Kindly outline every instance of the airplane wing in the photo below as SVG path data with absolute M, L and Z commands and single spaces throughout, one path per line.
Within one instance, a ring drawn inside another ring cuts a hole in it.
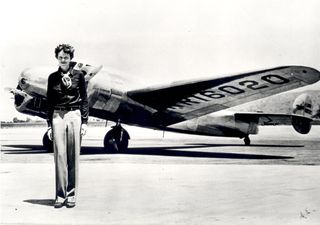
M 93 66 L 90 65 L 82 62 L 72 62 L 75 64 L 73 69 L 82 71 L 85 75 L 85 81 L 87 82 L 91 79 L 99 72 L 100 72 L 103 66 L 101 65 L 97 67 Z
M 320 78 L 320 72 L 310 67 L 296 66 L 285 66 L 264 70 L 223 77 L 204 80 L 175 83 L 165 86 L 142 89 L 127 92 L 128 97 L 142 104 L 155 110 L 156 114 L 162 114 L 162 125 L 168 125 L 177 122 L 194 118 L 245 103 L 304 86 L 317 82 Z

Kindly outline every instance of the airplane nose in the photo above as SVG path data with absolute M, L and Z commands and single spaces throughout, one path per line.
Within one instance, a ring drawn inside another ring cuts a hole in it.
M 21 78 L 20 83 L 23 85 L 25 85 L 27 82 L 25 78 Z
M 22 71 L 19 77 L 19 86 L 20 86 L 22 90 L 27 89 L 29 85 L 28 82 L 28 81 L 30 78 L 30 73 L 29 69 L 26 69 Z
M 40 95 L 45 96 L 46 94 L 48 75 L 53 71 L 55 70 L 50 67 L 32 67 L 24 69 L 21 73 L 18 79 L 18 84 L 22 90 L 28 94 L 29 95 Z

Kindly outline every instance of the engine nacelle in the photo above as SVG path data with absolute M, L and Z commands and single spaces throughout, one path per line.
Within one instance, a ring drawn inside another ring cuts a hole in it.
M 293 114 L 310 117 L 312 116 L 313 108 L 313 104 L 312 99 L 310 95 L 304 93 L 304 94 L 299 95 L 295 100 L 293 104 Z
M 301 134 L 306 134 L 310 132 L 312 126 L 311 123 L 312 119 L 308 119 L 311 118 L 312 117 L 313 109 L 312 97 L 307 94 L 300 94 L 295 100 L 293 104 L 293 114 L 299 115 L 301 116 L 293 116 L 292 119 L 292 125 L 295 130 Z M 309 118 L 305 118 L 305 117 L 309 117 Z M 299 117 L 302 116 L 304 117 Z

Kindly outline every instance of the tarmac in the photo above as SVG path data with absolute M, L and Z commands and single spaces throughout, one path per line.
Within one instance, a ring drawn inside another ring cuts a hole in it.
M 127 127 L 131 137 L 129 153 L 117 154 L 106 153 L 102 147 L 103 137 L 107 129 L 102 127 L 89 128 L 88 134 L 84 139 L 80 159 L 79 190 L 76 208 L 65 208 L 57 209 L 53 208 L 55 188 L 53 154 L 45 151 L 41 145 L 41 141 L 45 128 L 31 128 L 1 129 L 0 200 L 0 224 L 247 224 L 320 224 L 320 166 L 320 154 L 319 127 L 313 128 L 311 133 L 305 136 L 296 134 L 291 127 L 263 127 L 259 136 L 252 136 L 252 146 L 244 146 L 242 140 L 230 138 L 204 137 L 167 133 L 131 127 Z

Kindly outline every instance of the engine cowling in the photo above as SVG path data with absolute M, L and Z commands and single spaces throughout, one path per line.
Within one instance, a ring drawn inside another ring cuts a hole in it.
M 313 106 L 312 99 L 309 95 L 304 93 L 304 94 L 299 95 L 295 100 L 293 104 L 293 114 L 300 115 L 298 116 L 293 116 L 292 119 L 292 125 L 293 127 L 298 133 L 302 134 L 306 134 L 310 132 L 312 126 L 311 123 L 312 119 L 311 119 L 313 111 Z
M 313 108 L 313 104 L 311 96 L 305 93 L 300 95 L 299 95 L 295 100 L 293 104 L 293 114 L 310 117 L 312 116 Z
M 46 118 L 46 101 L 44 98 L 38 97 L 34 97 L 21 90 L 20 86 L 19 86 L 15 89 L 11 90 L 12 94 L 14 94 L 14 97 L 15 107 L 18 111 L 22 113 L 27 114 L 34 116 L 38 116 L 42 118 Z

